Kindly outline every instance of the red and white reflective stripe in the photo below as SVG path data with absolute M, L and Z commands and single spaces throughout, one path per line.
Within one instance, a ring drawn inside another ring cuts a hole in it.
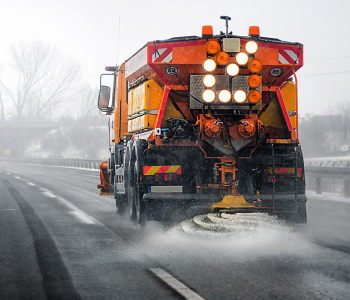
M 155 50 L 155 52 L 152 56 L 152 63 L 157 62 L 163 62 L 167 63 L 172 62 L 172 56 L 173 52 L 171 51 L 174 49 L 170 48 L 158 48 L 160 49 Z
M 179 165 L 174 165 L 172 166 L 144 166 L 143 169 L 143 174 L 146 175 L 153 175 L 161 173 L 172 173 L 181 174 L 181 166 Z
M 288 50 L 280 49 L 279 52 L 279 63 L 282 64 L 295 64 L 293 63 L 299 64 L 299 60 L 298 53 L 297 53 L 292 50 Z

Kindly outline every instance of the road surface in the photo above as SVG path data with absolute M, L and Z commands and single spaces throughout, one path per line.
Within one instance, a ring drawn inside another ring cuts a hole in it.
M 315 299 L 350 299 L 350 203 L 330 201 L 311 197 L 308 202 L 308 225 L 291 225 L 266 215 L 238 216 L 234 219 L 218 220 L 215 215 L 200 216 L 180 223 L 166 226 L 150 221 L 144 229 L 134 224 L 127 217 L 117 215 L 113 196 L 99 196 L 96 186 L 99 182 L 99 173 L 95 171 L 60 167 L 16 164 L 1 162 L 0 170 L 0 299 Z

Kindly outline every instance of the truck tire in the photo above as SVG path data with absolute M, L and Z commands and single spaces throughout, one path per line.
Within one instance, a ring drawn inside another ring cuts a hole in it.
M 128 183 L 127 188 L 127 193 L 129 208 L 130 219 L 136 222 L 141 225 L 145 225 L 146 221 L 145 205 L 143 201 L 143 195 L 144 193 L 143 188 L 140 184 L 140 176 L 142 175 L 143 161 L 143 152 L 147 145 L 146 141 L 141 140 L 134 141 L 132 150 L 129 161 L 127 172 L 127 179 Z

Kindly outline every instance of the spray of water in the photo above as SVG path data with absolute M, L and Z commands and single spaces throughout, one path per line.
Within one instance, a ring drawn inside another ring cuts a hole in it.
M 227 260 L 225 259 L 240 261 L 256 259 L 268 256 L 297 256 L 301 255 L 305 257 L 312 246 L 297 228 L 275 217 L 259 213 L 252 213 L 248 214 L 238 214 L 232 215 L 222 214 L 220 217 L 215 214 L 200 215 L 188 220 L 182 222 L 170 228 L 164 229 L 157 223 L 149 224 L 146 230 L 142 244 L 142 249 L 149 255 L 158 259 L 162 257 L 167 260 L 170 254 L 173 257 L 177 255 L 182 256 L 186 253 L 186 260 L 205 256 L 208 261 Z

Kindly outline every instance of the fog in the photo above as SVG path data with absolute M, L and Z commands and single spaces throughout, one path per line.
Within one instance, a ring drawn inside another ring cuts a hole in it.
M 350 2 L 345 0 L 338 0 L 321 4 L 317 0 L 306 1 L 297 0 L 292 3 L 273 0 L 243 2 L 221 1 L 219 6 L 207 1 L 148 1 L 140 5 L 139 1 L 104 0 L 100 1 L 53 1 L 35 0 L 31 1 L 16 0 L 3 3 L 0 15 L 0 23 L 2 30 L 0 49 L 1 76 L 7 83 L 14 79 L 8 70 L 9 48 L 11 44 L 39 40 L 51 45 L 58 46 L 62 52 L 80 62 L 82 73 L 76 76 L 95 88 L 99 86 L 99 76 L 104 70 L 104 66 L 119 64 L 129 58 L 148 41 L 165 39 L 178 36 L 201 35 L 202 25 L 214 25 L 214 34 L 224 30 L 224 23 L 220 18 L 221 14 L 233 17 L 229 25 L 234 34 L 247 35 L 249 25 L 260 25 L 261 35 L 304 44 L 305 66 L 298 72 L 299 80 L 299 106 L 301 115 L 312 114 L 327 114 L 334 103 L 347 99 L 347 87 L 344 83 L 349 72 L 350 58 L 348 52 L 350 41 L 344 37 L 344 33 L 350 31 L 350 23 L 348 17 Z M 5 90 L 2 97 L 6 99 Z

